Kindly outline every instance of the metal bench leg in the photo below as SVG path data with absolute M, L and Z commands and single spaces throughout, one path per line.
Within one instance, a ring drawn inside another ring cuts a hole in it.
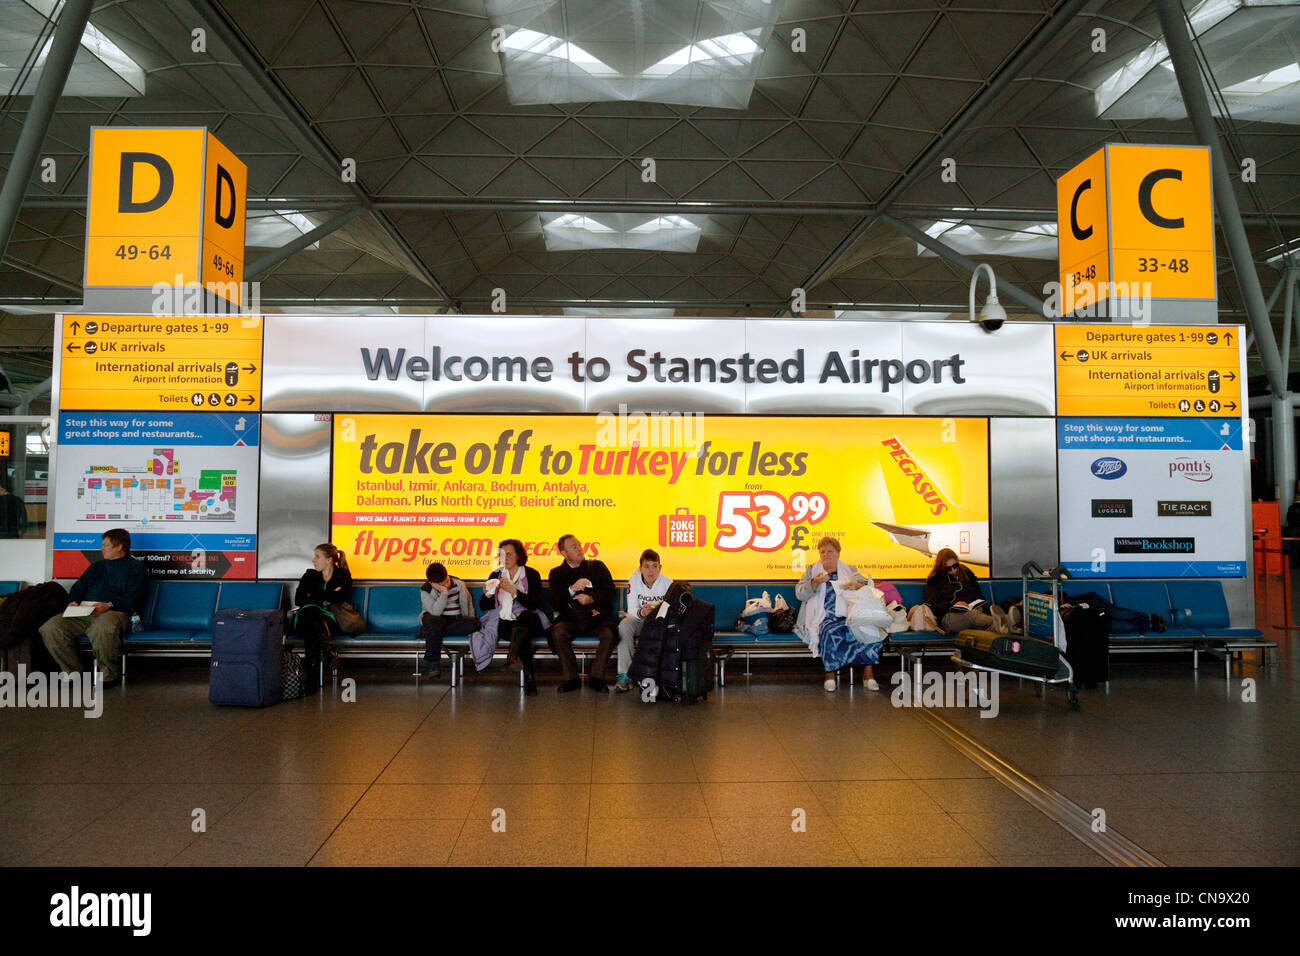
M 745 676 L 752 676 L 751 665 L 751 656 L 749 652 L 746 652 L 745 658 L 746 662 L 746 667 Z
M 1193 648 L 1193 662 L 1194 670 L 1199 669 L 1199 648 Z
M 415 671 L 413 675 L 419 678 L 421 675 L 420 671 L 421 655 L 418 650 L 415 654 Z
M 727 661 L 727 658 L 723 658 L 718 661 L 720 670 L 719 675 L 719 686 L 725 688 L 726 679 L 725 678 L 725 669 Z
M 855 684 L 855 668 L 851 665 L 848 670 L 849 676 L 849 686 L 852 688 Z
M 524 674 L 522 668 L 519 673 L 519 685 L 522 690 L 525 685 L 524 678 Z

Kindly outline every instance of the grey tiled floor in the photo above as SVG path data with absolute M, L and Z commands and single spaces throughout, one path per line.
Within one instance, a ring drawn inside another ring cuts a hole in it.
M 101 720 L 85 720 L 79 711 L 0 710 L 0 865 L 347 865 L 536 864 L 1103 865 L 1104 860 L 944 743 L 914 712 L 891 708 L 887 693 L 823 692 L 815 670 L 734 682 L 701 706 L 644 705 L 633 695 L 557 694 L 545 679 L 540 697 L 525 700 L 509 679 L 417 687 L 401 667 L 359 667 L 356 704 L 324 696 L 253 711 L 212 707 L 206 700 L 206 669 L 140 664 L 127 688 L 112 691 Z M 1103 806 L 1112 826 L 1170 863 L 1300 863 L 1295 823 L 1300 791 L 1295 683 L 1285 665 L 1260 678 L 1258 703 L 1242 705 L 1215 680 L 1172 665 L 1120 667 L 1107 698 L 1091 693 L 1081 714 L 1065 713 L 1063 699 L 1005 687 L 997 721 L 948 710 L 944 716 L 1086 807 Z M 196 810 L 201 810 L 206 832 L 196 832 Z

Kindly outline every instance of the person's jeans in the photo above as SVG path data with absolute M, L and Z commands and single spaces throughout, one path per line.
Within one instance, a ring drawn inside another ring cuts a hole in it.
M 421 617 L 420 637 L 425 641 L 425 650 L 424 661 L 435 666 L 439 663 L 444 637 L 468 636 L 479 627 L 477 619 L 465 616 L 435 615 L 424 613 Z
M 980 608 L 963 611 L 957 610 L 950 611 L 943 617 L 942 624 L 945 631 L 950 634 L 956 634 L 965 629 L 996 630 L 998 622 L 1001 618 L 1001 608 L 996 616 L 988 612 L 994 609 L 990 606 L 981 606 Z
M 130 618 L 125 612 L 107 611 L 98 615 L 70 618 L 56 614 L 39 627 L 43 642 L 60 669 L 65 672 L 79 672 L 81 668 L 77 650 L 77 640 L 84 634 L 90 639 L 93 655 L 106 682 L 116 680 L 120 675 L 120 655 L 121 635 L 130 629 Z
M 634 641 L 641 631 L 646 619 L 637 614 L 629 614 L 620 621 L 618 627 L 617 664 L 617 672 L 624 675 L 628 673 L 632 664 L 634 653 Z

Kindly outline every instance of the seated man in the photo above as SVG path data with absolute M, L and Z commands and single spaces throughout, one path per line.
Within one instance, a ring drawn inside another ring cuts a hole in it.
M 592 690 L 609 693 L 604 678 L 608 661 L 615 644 L 615 604 L 616 590 L 610 573 L 602 561 L 584 559 L 581 544 L 574 534 L 565 534 L 557 541 L 557 549 L 566 560 L 549 573 L 549 594 L 556 618 L 547 635 L 551 650 L 560 658 L 565 678 L 557 691 L 564 694 L 582 686 L 572 642 L 575 636 L 594 635 L 599 641 L 588 683 Z
M 130 629 L 132 613 L 141 614 L 145 611 L 148 588 L 147 570 L 144 562 L 130 556 L 130 535 L 125 529 L 115 528 L 103 533 L 100 550 L 103 560 L 92 563 L 69 591 L 69 607 L 82 602 L 95 602 L 91 615 L 71 617 L 60 614 L 50 618 L 39 628 L 43 642 L 63 672 L 80 672 L 76 641 L 84 634 L 89 637 L 106 688 L 120 680 L 120 646 L 122 633 Z
M 425 641 L 424 665 L 422 669 L 424 676 L 436 678 L 441 676 L 440 661 L 443 637 L 468 636 L 478 628 L 478 621 L 468 589 L 463 581 L 449 575 L 443 563 L 433 562 L 426 570 L 426 582 L 421 589 L 422 606 L 420 635 Z
M 618 678 L 615 690 L 621 693 L 631 690 L 632 683 L 628 675 L 633 659 L 634 640 L 641 630 L 646 619 L 657 610 L 673 580 L 661 573 L 660 557 L 654 550 L 646 549 L 640 557 L 639 568 L 630 578 L 627 599 L 627 615 L 619 622 L 618 629 L 619 641 L 617 650 L 618 668 Z

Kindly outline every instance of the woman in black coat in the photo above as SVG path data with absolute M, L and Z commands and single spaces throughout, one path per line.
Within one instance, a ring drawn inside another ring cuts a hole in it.
M 955 552 L 948 548 L 938 551 L 934 567 L 925 584 L 924 603 L 928 605 L 942 628 L 948 633 L 956 634 L 965 629 L 995 630 L 1001 633 L 1008 633 L 1009 623 L 1002 608 L 987 602 L 972 571 L 961 564 Z
M 294 603 L 297 608 L 293 621 L 293 631 L 304 643 L 305 658 L 304 693 L 313 694 L 319 689 L 318 676 L 322 653 L 329 657 L 332 673 L 337 670 L 337 655 L 332 644 L 332 636 L 341 630 L 330 606 L 352 601 L 352 581 L 344 553 L 329 542 L 314 548 L 312 567 L 304 573 L 295 592 Z
M 534 674 L 534 656 L 533 639 L 541 634 L 545 627 L 547 604 L 539 574 L 535 569 L 526 566 L 527 556 L 522 541 L 507 538 L 498 545 L 501 566 L 488 577 L 480 603 L 481 611 L 498 611 L 497 639 L 509 642 L 508 664 L 523 668 L 525 695 L 535 696 L 537 691 Z

